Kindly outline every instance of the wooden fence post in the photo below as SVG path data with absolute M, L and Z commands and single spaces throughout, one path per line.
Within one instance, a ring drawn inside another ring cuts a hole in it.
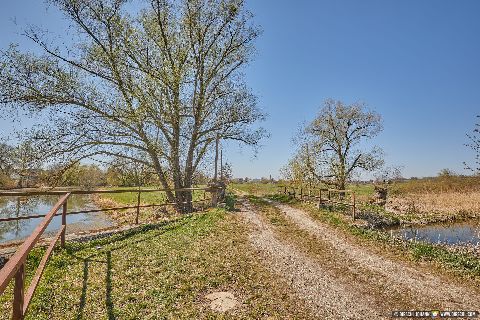
M 322 191 L 320 188 L 319 193 L 319 209 L 321 207 L 322 203 Z
M 135 224 L 138 224 L 139 223 L 139 219 L 140 203 L 141 195 L 141 191 L 140 186 L 138 189 L 137 202 L 136 215 Z
M 65 246 L 66 225 L 67 205 L 68 201 L 65 201 L 62 207 L 62 227 L 64 227 L 61 236 L 61 247 L 64 248 Z
M 12 320 L 23 320 L 24 318 L 23 310 L 24 300 L 24 288 L 25 266 L 25 262 L 20 265 L 20 266 L 15 275 L 14 294 L 13 307 Z
M 206 192 L 204 189 L 203 194 L 203 209 L 204 211 L 207 206 L 206 203 Z
M 303 188 L 300 188 L 300 200 L 303 200 Z

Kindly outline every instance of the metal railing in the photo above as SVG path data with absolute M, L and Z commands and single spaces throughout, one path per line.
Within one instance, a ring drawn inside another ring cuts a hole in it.
M 298 199 L 302 201 L 313 202 L 317 203 L 319 207 L 325 204 L 332 204 L 350 206 L 352 209 L 352 217 L 354 221 L 356 217 L 356 196 L 354 191 L 350 190 L 343 190 L 333 189 L 314 187 L 305 187 L 289 186 L 279 185 L 279 192 L 292 197 Z M 348 198 L 347 195 L 351 195 Z M 347 199 L 350 198 L 350 201 Z
M 3 294 L 12 279 L 14 279 L 12 320 L 23 319 L 28 310 L 29 305 L 44 271 L 48 261 L 58 240 L 60 240 L 62 249 L 65 247 L 65 240 L 67 221 L 67 215 L 98 212 L 114 210 L 136 209 L 135 220 L 135 224 L 139 224 L 139 218 L 140 208 L 146 208 L 184 204 L 188 204 L 193 205 L 193 203 L 203 202 L 203 208 L 205 208 L 207 202 L 212 200 L 212 197 L 207 198 L 206 193 L 218 192 L 217 188 L 202 188 L 164 189 L 139 189 L 137 190 L 128 189 L 106 190 L 81 190 L 59 191 L 16 191 L 0 192 L 0 197 L 22 197 L 48 195 L 60 195 L 61 197 L 50 210 L 47 214 L 42 214 L 5 218 L 1 218 L 0 222 L 37 218 L 44 218 L 34 230 L 30 236 L 24 241 L 0 271 L 0 295 Z M 110 194 L 112 193 L 137 193 L 136 205 L 132 206 L 126 206 L 67 212 L 68 200 L 71 195 Z M 54 217 L 62 215 L 62 225 L 49 245 L 42 259 L 39 264 L 25 295 L 24 293 L 25 277 L 25 268 L 27 256 L 39 241 L 42 235 Z M 187 201 L 182 203 L 172 202 L 167 202 L 152 204 L 141 204 L 141 194 L 152 192 L 165 192 L 167 191 L 180 192 L 184 191 L 188 192 L 203 191 L 203 199 Z M 61 207 L 63 212 L 57 214 Z
M 66 218 L 67 204 L 67 200 L 70 196 L 70 192 L 62 196 L 28 238 L 23 243 L 0 271 L 0 295 L 4 292 L 13 277 L 15 278 L 13 304 L 12 319 L 23 319 L 28 309 L 29 304 L 45 268 L 47 262 L 52 252 L 55 245 L 60 237 L 62 248 L 65 244 Z M 61 207 L 63 207 L 62 214 L 62 226 L 59 231 L 51 242 L 40 263 L 28 289 L 26 295 L 24 295 L 25 267 L 26 260 L 28 255 L 38 241 L 50 222 Z

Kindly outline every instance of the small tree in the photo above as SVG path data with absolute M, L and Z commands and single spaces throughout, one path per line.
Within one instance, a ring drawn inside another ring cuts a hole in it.
M 229 183 L 233 177 L 233 171 L 231 163 L 227 162 L 225 162 L 221 169 L 221 178 L 224 183 Z
M 403 178 L 401 172 L 403 168 L 399 166 L 383 166 L 377 170 L 374 174 L 375 178 L 374 183 L 374 187 L 375 193 L 373 199 L 372 199 L 374 203 L 383 206 L 385 206 L 387 199 L 387 197 L 391 190 L 395 182 Z
M 15 148 L 5 143 L 0 143 L 0 188 L 9 188 L 14 187 L 14 182 L 12 178 L 12 174 L 14 173 L 15 167 Z
M 448 177 L 455 176 L 455 171 L 454 173 L 451 169 L 445 168 L 441 170 L 440 170 L 438 174 L 437 173 L 438 177 Z
M 324 183 L 328 185 L 332 185 L 341 190 L 345 189 L 347 183 L 359 170 L 372 171 L 383 165 L 383 153 L 377 146 L 369 150 L 365 150 L 362 144 L 376 136 L 382 129 L 382 122 L 379 114 L 368 110 L 366 104 L 356 103 L 347 105 L 340 101 L 330 99 L 325 101 L 324 105 L 315 119 L 301 130 L 300 147 L 295 157 L 297 166 L 300 166 L 306 175 L 310 175 L 315 181 Z
M 467 134 L 467 139 L 468 137 L 469 141 L 466 145 L 466 146 L 471 148 L 474 152 L 474 160 L 473 164 L 467 164 L 467 162 L 464 162 L 465 168 L 470 171 L 477 175 L 480 175 L 480 123 L 476 123 L 472 134 Z M 480 119 L 480 115 L 476 117 Z
M 280 173 L 283 178 L 297 185 L 307 185 L 311 186 L 313 184 L 321 181 L 317 178 L 318 176 L 312 168 L 317 166 L 311 162 L 315 161 L 311 155 L 308 148 L 310 146 L 307 144 L 302 144 L 295 155 L 285 166 L 280 169 Z

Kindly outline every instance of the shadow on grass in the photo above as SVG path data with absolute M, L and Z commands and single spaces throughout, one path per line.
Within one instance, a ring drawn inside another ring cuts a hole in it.
M 87 288 L 88 276 L 88 270 L 89 260 L 85 259 L 83 263 L 83 278 L 82 291 L 79 304 L 79 310 L 76 319 L 78 320 L 82 319 L 83 315 L 83 311 L 85 307 L 86 301 Z
M 105 287 L 105 303 L 108 319 L 111 320 L 116 319 L 114 311 L 114 305 L 112 297 L 112 281 L 111 277 L 112 261 L 111 255 L 112 251 L 119 250 L 132 245 L 150 240 L 165 233 L 170 230 L 185 225 L 188 221 L 186 218 L 191 215 L 173 220 L 151 225 L 143 226 L 125 231 L 119 234 L 100 239 L 94 240 L 86 245 L 79 248 L 69 248 L 66 253 L 72 258 L 83 261 L 83 269 L 82 290 L 79 303 L 79 308 L 76 320 L 83 319 L 84 310 L 86 305 L 89 274 L 89 267 L 91 262 L 103 263 L 106 264 Z M 147 236 L 145 236 L 140 239 L 119 245 L 110 248 L 106 251 L 99 251 L 85 258 L 74 254 L 77 252 L 104 244 L 112 245 L 130 238 L 137 235 L 151 230 L 156 230 L 160 231 Z M 94 258 L 105 254 L 105 260 Z
M 107 251 L 106 255 L 107 261 L 106 260 L 107 265 L 106 278 L 106 305 L 108 317 L 109 320 L 115 319 L 115 315 L 113 311 L 114 307 L 111 294 L 112 289 L 111 278 L 111 251 Z

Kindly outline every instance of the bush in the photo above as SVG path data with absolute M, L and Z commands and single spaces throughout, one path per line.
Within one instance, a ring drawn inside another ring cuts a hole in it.
M 236 197 L 233 193 L 227 192 L 226 196 L 225 197 L 225 206 L 228 211 L 234 211 L 235 209 Z

